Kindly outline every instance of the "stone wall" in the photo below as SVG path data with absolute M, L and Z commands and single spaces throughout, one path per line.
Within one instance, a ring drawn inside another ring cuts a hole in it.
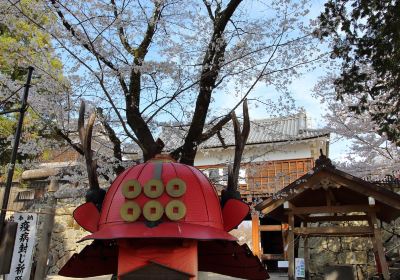
M 310 257 L 310 272 L 313 277 L 312 279 L 322 279 L 326 267 L 332 265 L 352 265 L 355 272 L 355 279 L 369 279 L 375 272 L 375 268 L 374 257 L 372 249 L 372 245 L 370 238 L 358 237 L 316 237 L 309 239 Z M 300 253 L 303 246 L 303 241 L 300 241 Z
M 77 243 L 81 238 L 89 234 L 89 233 L 81 228 L 72 217 L 72 214 L 76 207 L 83 203 L 85 201 L 81 201 L 66 199 L 59 199 L 57 203 L 55 215 L 55 221 L 50 244 L 49 257 L 49 269 L 48 274 L 57 274 L 58 272 L 74 253 L 78 253 L 87 245 L 92 241 L 88 241 Z
M 327 266 L 334 265 L 352 265 L 355 273 L 355 279 L 360 280 L 369 279 L 376 274 L 376 267 L 371 238 L 367 237 L 312 237 L 308 239 L 308 244 L 310 255 L 310 273 L 313 279 L 323 279 L 324 270 Z M 389 224 L 382 223 L 381 227 L 381 231 L 383 235 L 383 243 L 388 256 L 398 256 L 400 247 L 395 248 L 399 243 L 398 235 L 400 234 L 400 219 Z M 299 243 L 299 256 L 304 257 L 304 238 L 300 238 Z M 367 225 L 366 222 L 353 222 L 351 225 Z M 312 226 L 333 226 L 333 224 L 315 224 Z

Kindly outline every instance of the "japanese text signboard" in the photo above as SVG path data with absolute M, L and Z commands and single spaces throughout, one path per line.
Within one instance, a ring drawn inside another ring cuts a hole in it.
M 37 214 L 27 213 L 17 213 L 12 216 L 10 220 L 18 223 L 18 225 L 13 255 L 11 266 L 10 273 L 6 275 L 5 280 L 29 280 L 30 277 L 32 260 L 34 245 L 35 245 L 37 226 Z

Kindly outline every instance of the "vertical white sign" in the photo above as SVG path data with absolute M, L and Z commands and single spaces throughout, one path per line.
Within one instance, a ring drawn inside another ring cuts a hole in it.
M 305 263 L 304 258 L 295 258 L 295 277 L 301 278 L 305 278 Z
M 18 223 L 18 226 L 14 248 L 13 255 L 10 272 L 9 274 L 5 275 L 5 280 L 29 280 L 31 271 L 33 252 L 34 247 L 36 238 L 37 226 L 37 214 L 31 213 L 15 213 L 10 219 L 10 220 Z

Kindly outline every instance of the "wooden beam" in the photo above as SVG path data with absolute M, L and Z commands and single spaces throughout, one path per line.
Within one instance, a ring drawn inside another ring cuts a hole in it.
M 304 220 L 307 222 L 314 223 L 318 222 L 331 221 L 368 221 L 369 219 L 370 218 L 366 215 L 344 215 L 340 216 L 316 216 L 308 217 Z
M 367 212 L 372 211 L 370 206 L 365 204 L 366 205 L 349 205 L 331 206 L 327 206 L 305 207 L 294 207 L 290 210 L 293 211 L 293 214 L 309 214 L 330 213 L 340 213 L 361 212 Z
M 372 188 L 368 186 L 364 186 L 361 181 L 356 180 L 356 181 L 351 178 L 352 177 L 347 178 L 336 175 L 330 174 L 332 173 L 324 173 L 330 176 L 334 176 L 334 181 L 348 188 L 366 196 L 370 196 L 396 209 L 400 210 L 400 203 L 396 197 L 392 197 L 389 195 Z M 371 184 L 367 182 L 366 182 L 366 184 Z M 319 174 L 323 175 L 322 173 Z
M 300 228 L 298 227 L 293 230 L 295 234 L 302 235 L 325 236 L 333 235 L 354 236 L 364 235 L 366 236 L 374 234 L 370 226 L 347 226 L 345 227 L 316 227 Z
M 307 214 L 295 214 L 296 218 L 297 217 L 302 221 L 303 221 L 307 220 L 308 216 Z
M 284 203 L 284 199 L 278 199 L 278 200 L 271 202 L 271 204 L 266 207 L 263 210 L 262 208 L 262 213 L 265 214 L 267 214 L 271 212 Z M 271 198 L 267 199 L 270 200 L 274 200 Z
M 259 228 L 260 231 L 271 231 L 269 232 L 275 231 L 279 231 L 283 230 L 281 225 L 260 225 Z
M 325 193 L 326 205 L 328 206 L 332 206 L 333 203 L 333 205 L 336 203 L 334 203 L 329 195 L 328 191 L 326 188 Z
M 329 198 L 331 202 L 331 203 L 335 205 L 337 201 L 336 202 L 336 198 L 333 193 L 331 188 L 328 188 L 326 191 Z
M 295 280 L 295 263 L 294 244 L 294 216 L 292 212 L 289 212 L 288 221 L 289 226 L 288 231 L 288 245 L 287 243 L 288 249 L 288 260 L 289 264 L 288 271 L 288 280 Z
M 284 255 L 282 254 L 262 254 L 261 256 L 261 260 L 284 260 Z
M 304 254 L 305 270 L 305 279 L 310 279 L 309 272 L 309 264 L 310 264 L 309 260 L 310 256 L 308 242 L 309 238 L 310 237 L 306 236 L 304 238 L 303 236 L 304 242 Z M 303 224 L 304 228 L 307 228 L 307 222 L 304 222 Z
M 259 221 L 259 217 L 257 214 L 253 214 L 252 217 L 252 244 L 253 254 L 256 256 L 260 257 L 261 252 L 260 243 L 260 238 Z
M 373 244 L 374 252 L 377 263 L 379 267 L 378 272 L 382 274 L 384 280 L 389 280 L 390 278 L 388 266 L 384 252 L 381 235 L 380 228 L 379 230 L 377 222 L 376 213 L 372 211 L 369 215 L 371 219 L 370 222 L 373 231 L 373 235 L 371 239 Z
M 285 198 L 269 198 L 256 206 L 256 210 L 261 211 L 265 214 L 267 214 L 271 212 L 281 205 L 286 201 L 290 201 L 292 198 L 297 196 L 311 188 L 314 185 L 318 183 L 320 179 L 316 175 L 315 177 L 311 176 L 307 176 L 307 180 L 305 183 L 301 183 L 301 189 L 297 184 L 293 182 L 287 187 L 285 187 L 286 193 L 283 192 L 283 190 L 275 194 L 275 196 L 281 196 Z
M 294 209 L 296 206 L 292 204 L 293 203 L 289 201 L 285 201 L 283 205 L 284 210 L 287 211 L 289 209 Z M 306 220 L 306 219 L 308 215 L 298 214 L 294 213 L 294 215 L 303 221 Z

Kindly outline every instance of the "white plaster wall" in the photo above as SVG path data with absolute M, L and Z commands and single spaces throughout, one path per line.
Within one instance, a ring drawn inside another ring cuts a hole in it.
M 305 142 L 287 143 L 268 144 L 252 145 L 246 146 L 243 155 L 242 162 L 258 162 L 278 160 L 309 158 L 312 157 L 311 152 L 311 143 L 314 141 L 303 141 Z M 225 164 L 233 161 L 234 153 L 234 147 L 230 147 L 226 149 L 217 148 L 213 149 L 199 150 L 195 159 L 195 166 Z

